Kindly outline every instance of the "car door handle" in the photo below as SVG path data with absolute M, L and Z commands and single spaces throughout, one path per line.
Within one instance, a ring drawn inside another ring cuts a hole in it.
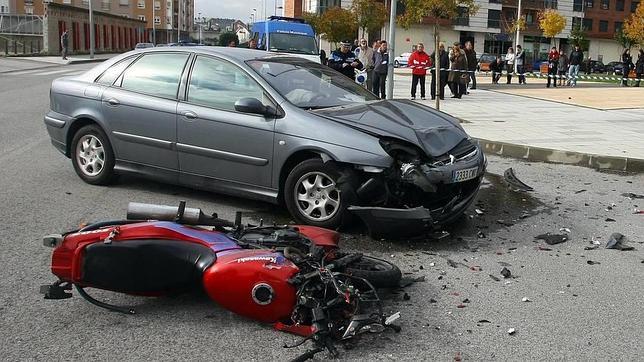
M 188 119 L 195 119 L 199 116 L 197 114 L 191 111 L 186 111 L 181 114 Z
M 120 105 L 120 102 L 116 99 L 112 98 L 108 100 L 107 99 L 107 103 L 112 106 L 116 106 Z

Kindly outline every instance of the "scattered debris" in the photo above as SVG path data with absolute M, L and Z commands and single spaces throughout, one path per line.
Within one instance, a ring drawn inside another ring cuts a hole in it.
M 401 278 L 400 282 L 399 283 L 399 287 L 404 288 L 409 286 L 414 283 L 420 282 L 424 282 L 425 280 L 425 276 L 421 276 L 416 278 L 405 277 Z
M 552 251 L 552 249 L 550 248 L 539 246 L 538 245 L 537 250 L 542 251 Z
M 582 190 L 575 191 L 575 194 L 579 194 L 588 191 L 585 189 L 580 189 Z
M 594 235 L 593 237 L 592 235 L 591 242 L 594 245 L 600 245 L 601 243 L 602 242 L 598 239 L 595 239 Z
M 486 236 L 482 231 L 478 231 L 477 233 L 477 237 L 480 238 L 486 238 Z
M 513 168 L 508 168 L 504 173 L 504 180 L 510 185 L 520 190 L 525 191 L 533 191 L 534 189 L 521 181 L 516 176 L 514 172 Z
M 501 266 L 508 267 L 512 266 L 511 264 L 506 262 L 500 261 L 497 263 L 501 265 Z
M 511 277 L 511 271 L 505 267 L 501 270 L 501 275 L 506 279 Z
M 481 324 L 488 323 L 492 323 L 488 320 L 484 319 L 477 321 L 477 323 Z
M 634 247 L 628 245 L 624 245 L 629 241 L 627 237 L 619 233 L 613 233 L 610 237 L 606 245 L 607 250 L 608 249 L 615 249 L 619 250 L 624 251 L 634 250 Z
M 560 232 L 564 232 L 568 234 L 572 233 L 570 232 L 572 231 L 568 228 L 560 228 L 559 230 Z
M 514 223 L 508 221 L 502 220 L 504 219 L 501 219 L 497 220 L 497 223 L 501 225 L 509 227 L 514 225 Z
M 516 331 L 514 328 L 509 328 L 511 329 L 508 329 L 507 333 L 510 335 L 514 335 Z
M 529 298 L 525 297 L 523 297 L 522 300 L 522 302 L 532 302 Z
M 447 259 L 447 263 L 450 267 L 457 268 L 458 266 L 458 264 L 452 260 L 451 259 Z
M 634 209 L 633 215 L 634 214 L 644 214 L 644 210 L 642 210 Z
M 483 215 L 484 213 L 483 211 L 477 208 L 476 207 L 475 212 L 477 215 Z
M 408 293 L 404 293 L 403 298 L 404 301 L 407 301 L 411 299 L 410 295 Z
M 584 250 L 593 250 L 598 249 L 599 246 L 597 245 L 591 245 L 593 246 L 588 246 L 584 247 Z
M 433 303 L 431 304 L 436 303 L 438 302 L 434 299 L 432 298 L 431 298 L 430 297 L 429 303 Z
M 620 195 L 628 198 L 631 199 L 644 199 L 644 195 L 637 194 L 633 193 L 623 193 Z
M 459 308 L 464 308 L 467 306 L 463 304 L 460 304 L 456 307 Z
M 605 221 L 608 222 L 616 222 L 616 220 L 612 218 L 606 218 Z
M 498 282 L 501 280 L 495 276 L 491 274 L 489 274 L 489 277 L 495 281 Z
M 471 302 L 470 301 L 470 300 L 466 298 L 467 299 L 465 299 L 461 302 L 466 304 Z
M 542 234 L 535 236 L 535 239 L 544 240 L 547 244 L 552 245 L 562 243 L 568 240 L 568 235 L 562 234 L 555 234 L 545 233 L 547 234 Z
M 590 265 L 601 264 L 600 262 L 592 261 L 593 260 L 588 260 L 587 263 L 588 264 Z

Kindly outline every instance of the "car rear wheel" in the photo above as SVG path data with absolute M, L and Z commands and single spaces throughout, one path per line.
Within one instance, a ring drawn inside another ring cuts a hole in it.
M 328 228 L 338 228 L 350 217 L 346 209 L 354 198 L 355 192 L 349 180 L 342 185 L 337 185 L 341 174 L 336 167 L 319 159 L 310 159 L 299 164 L 293 168 L 286 180 L 284 190 L 284 201 L 291 215 L 299 222 L 311 225 Z
M 397 60 L 395 60 L 394 63 L 394 67 L 399 67 L 400 65 L 399 61 Z
M 115 159 L 112 148 L 107 137 L 102 129 L 96 125 L 89 125 L 81 128 L 77 131 L 72 140 L 72 161 L 75 171 L 82 180 L 90 184 L 99 185 L 108 184 L 112 179 L 114 175 L 114 169 Z

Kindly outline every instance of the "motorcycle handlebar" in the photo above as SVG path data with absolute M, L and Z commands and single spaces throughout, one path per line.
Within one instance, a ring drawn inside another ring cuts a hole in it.
M 178 206 L 173 206 L 152 204 L 129 202 L 127 212 L 127 220 L 148 220 L 171 221 L 189 225 L 201 225 L 227 227 L 233 227 L 234 223 L 218 218 L 217 213 L 210 216 L 204 214 L 201 209 L 195 208 L 187 208 L 183 202 Z

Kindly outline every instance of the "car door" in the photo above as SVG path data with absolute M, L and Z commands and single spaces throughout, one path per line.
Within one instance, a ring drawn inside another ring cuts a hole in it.
M 271 184 L 274 130 L 275 118 L 262 115 L 239 112 L 235 110 L 235 102 L 242 98 L 256 98 L 266 105 L 272 104 L 264 89 L 245 71 L 235 64 L 219 58 L 199 54 L 195 60 L 192 68 L 185 98 L 178 106 L 177 146 L 181 176 L 189 184 L 194 183 L 189 176 L 204 176 L 222 181 L 258 187 L 270 188 Z
M 178 52 L 168 53 L 152 52 L 142 56 L 126 69 L 110 88 L 106 89 L 102 96 L 102 107 L 104 115 L 110 126 L 116 157 L 122 161 L 169 170 L 178 170 L 178 160 L 175 147 L 176 139 L 176 120 L 177 94 L 182 74 L 191 54 Z

